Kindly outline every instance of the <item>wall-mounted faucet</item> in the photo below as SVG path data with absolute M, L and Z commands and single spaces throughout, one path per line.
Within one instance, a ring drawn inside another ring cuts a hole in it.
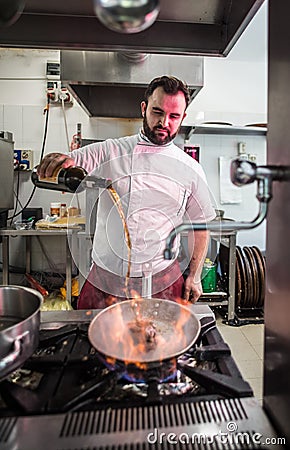
M 173 259 L 174 255 L 172 250 L 174 241 L 178 234 L 187 231 L 200 230 L 204 230 L 222 232 L 228 232 L 240 230 L 245 230 L 254 228 L 261 224 L 266 217 L 268 209 L 268 204 L 272 197 L 272 181 L 290 181 L 290 166 L 258 166 L 254 163 L 243 159 L 234 159 L 231 164 L 231 172 L 230 174 L 232 183 L 238 186 L 242 186 L 257 181 L 257 198 L 260 204 L 258 214 L 254 220 L 250 222 L 232 222 L 212 221 L 208 223 L 185 223 L 177 227 L 171 231 L 166 240 L 166 246 L 164 252 L 164 259 Z

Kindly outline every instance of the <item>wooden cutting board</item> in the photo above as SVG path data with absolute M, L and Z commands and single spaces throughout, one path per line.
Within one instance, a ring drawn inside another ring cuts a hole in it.
M 36 229 L 58 229 L 77 228 L 81 228 L 82 225 L 85 225 L 85 217 L 83 216 L 75 216 L 71 217 L 66 217 L 60 218 L 54 221 L 50 221 L 44 219 L 37 221 L 35 225 Z

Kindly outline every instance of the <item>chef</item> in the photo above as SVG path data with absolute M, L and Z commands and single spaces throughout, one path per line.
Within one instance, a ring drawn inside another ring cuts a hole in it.
M 200 164 L 188 155 L 173 142 L 185 117 L 190 96 L 187 84 L 173 76 L 161 76 L 152 80 L 145 91 L 141 107 L 143 126 L 138 134 L 91 144 L 75 150 L 68 154 L 52 153 L 45 156 L 38 167 L 39 177 L 52 176 L 56 169 L 62 167 L 81 166 L 89 173 L 98 177 L 110 178 L 115 192 L 120 199 L 119 210 L 106 189 L 99 195 L 96 225 L 93 245 L 91 270 L 79 296 L 78 309 L 104 308 L 115 302 L 141 295 L 142 279 L 145 267 L 152 277 L 152 297 L 177 300 L 182 298 L 196 302 L 202 293 L 201 278 L 201 271 L 208 247 L 209 236 L 207 231 L 193 231 L 188 235 L 189 273 L 185 281 L 177 259 L 170 261 L 164 259 L 163 254 L 166 238 L 171 230 L 185 221 L 198 222 L 208 222 L 215 218 L 215 214 L 204 172 Z M 175 241 L 175 254 L 177 258 L 180 243 L 179 235 Z

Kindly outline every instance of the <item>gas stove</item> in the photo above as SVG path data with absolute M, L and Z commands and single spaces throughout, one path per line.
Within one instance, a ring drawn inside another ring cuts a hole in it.
M 0 449 L 80 449 L 109 450 L 163 448 L 179 448 L 172 440 L 172 435 L 186 439 L 197 433 L 196 440 L 201 439 L 206 443 L 213 437 L 216 448 L 224 448 L 220 434 L 224 433 L 224 445 L 237 431 L 246 433 L 250 442 L 248 447 L 240 446 L 238 441 L 233 448 L 260 448 L 255 440 L 255 432 L 269 437 L 275 434 L 257 401 L 250 386 L 242 377 L 227 345 L 217 329 L 213 312 L 206 305 L 191 305 L 192 309 L 201 322 L 201 331 L 195 346 L 177 359 L 177 371 L 162 380 L 152 371 L 145 382 L 133 382 L 122 372 L 107 369 L 88 340 L 88 325 L 98 311 L 42 312 L 41 317 L 40 341 L 37 349 L 21 368 L 12 373 L 0 383 Z M 184 448 L 202 448 L 192 442 L 178 442 Z

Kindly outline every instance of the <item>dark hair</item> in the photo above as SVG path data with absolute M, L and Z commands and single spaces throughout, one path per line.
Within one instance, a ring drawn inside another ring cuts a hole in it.
M 190 99 L 190 94 L 189 89 L 186 83 L 179 79 L 175 77 L 171 76 L 160 76 L 162 77 L 157 77 L 152 80 L 148 86 L 145 92 L 144 96 L 144 100 L 147 106 L 149 97 L 153 94 L 154 90 L 159 87 L 162 87 L 165 92 L 172 95 L 176 94 L 180 91 L 183 92 L 185 99 L 186 103 L 186 107 L 188 106 Z

